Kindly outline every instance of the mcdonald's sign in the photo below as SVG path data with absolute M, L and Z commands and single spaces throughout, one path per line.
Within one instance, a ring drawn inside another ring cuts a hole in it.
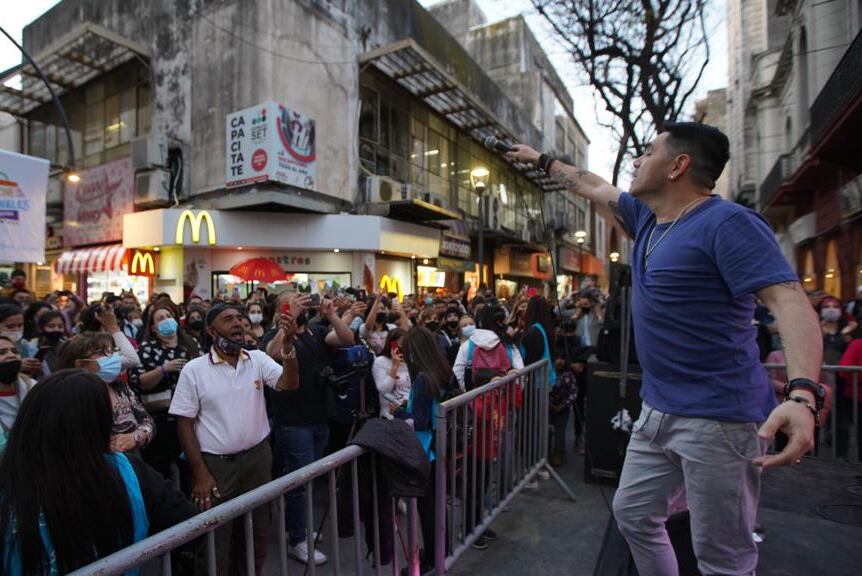
M 184 210 L 177 221 L 175 243 L 179 245 L 184 244 L 185 223 L 188 222 L 191 228 L 191 241 L 196 244 L 201 242 L 201 227 L 206 222 L 207 240 L 208 245 L 216 245 L 216 233 L 214 224 L 211 215 L 205 210 L 201 210 L 196 214 L 190 210 Z
M 380 281 L 379 286 L 384 293 L 396 293 L 399 302 L 403 302 L 403 291 L 400 280 L 396 277 L 391 277 L 388 275 L 383 275 Z
M 128 274 L 135 276 L 146 276 L 150 277 L 155 276 L 155 265 L 154 254 L 149 251 L 135 250 L 131 252 L 127 252 L 130 256 L 131 261 L 128 267 Z

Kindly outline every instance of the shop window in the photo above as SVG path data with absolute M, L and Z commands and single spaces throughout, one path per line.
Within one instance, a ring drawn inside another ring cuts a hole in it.
M 826 260 L 823 288 L 826 293 L 841 299 L 841 275 L 837 252 L 837 241 L 833 240 L 827 245 Z
M 377 92 L 366 87 L 362 87 L 360 95 L 361 101 L 361 106 L 359 124 L 359 138 L 375 143 L 378 142 L 379 126 L 378 96 Z

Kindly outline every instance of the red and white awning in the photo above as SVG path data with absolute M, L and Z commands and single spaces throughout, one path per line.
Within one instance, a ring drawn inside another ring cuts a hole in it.
M 64 252 L 54 265 L 58 274 L 85 272 L 119 272 L 124 270 L 124 264 L 125 248 L 120 244 L 109 245 L 78 249 Z

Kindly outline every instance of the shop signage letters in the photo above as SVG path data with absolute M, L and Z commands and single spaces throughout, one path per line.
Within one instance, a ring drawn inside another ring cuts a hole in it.
M 137 276 L 155 276 L 155 266 L 153 254 L 148 251 L 135 250 L 133 254 L 131 264 L 129 268 L 129 274 Z
M 310 265 L 312 261 L 310 257 L 303 256 L 270 256 L 266 258 L 271 261 L 279 264 L 288 265 Z
M 211 215 L 205 210 L 201 210 L 196 214 L 190 210 L 184 210 L 180 215 L 176 227 L 176 236 L 175 240 L 176 244 L 180 245 L 184 244 L 185 223 L 188 221 L 191 228 L 191 241 L 196 244 L 200 243 L 201 239 L 201 229 L 204 222 L 206 222 L 207 238 L 208 245 L 215 245 L 217 241 L 215 228 Z
M 399 278 L 395 277 L 391 277 L 388 275 L 383 275 L 379 284 L 380 289 L 385 293 L 396 293 L 399 302 L 403 302 L 403 290 Z
M 443 271 L 462 273 L 460 272 L 472 272 L 475 268 L 475 262 L 466 260 L 442 257 L 437 258 L 437 268 Z
M 464 259 L 469 259 L 471 255 L 470 239 L 455 235 L 449 232 L 443 232 L 441 236 L 441 242 L 439 251 L 440 255 Z

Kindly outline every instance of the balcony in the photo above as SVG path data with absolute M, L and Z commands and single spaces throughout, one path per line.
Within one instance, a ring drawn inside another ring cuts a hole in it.
M 760 185 L 759 204 L 758 208 L 760 212 L 764 212 L 770 205 L 777 196 L 779 190 L 782 185 L 792 174 L 791 167 L 791 163 L 792 153 L 787 153 L 780 156 L 773 167 Z
M 845 115 L 850 104 L 859 98 L 862 93 L 862 44 L 862 32 L 860 32 L 853 41 L 816 99 L 810 108 L 812 141 L 816 142 Z

